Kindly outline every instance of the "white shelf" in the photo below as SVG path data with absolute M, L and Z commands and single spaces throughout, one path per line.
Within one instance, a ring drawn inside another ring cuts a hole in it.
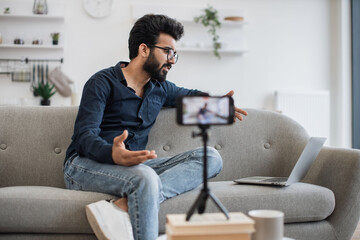
M 31 20 L 35 19 L 48 20 L 64 20 L 64 16 L 60 15 L 48 15 L 30 14 L 0 14 L 0 19 L 13 19 L 26 20 L 31 19 Z
M 163 5 L 145 4 L 140 4 L 142 5 L 134 4 L 132 10 L 132 18 L 135 20 L 147 13 L 164 14 L 172 17 L 183 24 L 185 29 L 186 34 L 177 47 L 177 51 L 180 53 L 198 53 L 213 54 L 212 41 L 212 36 L 208 34 L 208 29 L 203 26 L 201 22 L 197 23 L 194 21 L 194 17 L 202 15 L 206 5 L 202 8 L 197 7 L 169 6 L 164 7 Z M 225 8 L 221 9 L 218 9 L 218 16 L 222 27 L 217 32 L 220 37 L 219 41 L 223 44 L 223 49 L 219 49 L 218 51 L 220 55 L 228 56 L 233 55 L 242 55 L 247 52 L 245 32 L 247 27 L 243 27 L 248 24 L 247 19 L 242 10 L 237 8 Z M 237 21 L 225 20 L 225 17 L 229 17 L 231 16 L 239 16 L 243 17 L 242 21 Z
M 11 49 L 15 48 L 24 49 L 63 49 L 63 46 L 61 45 L 32 45 L 26 44 L 22 45 L 8 44 L 0 44 L 0 48 L 7 48 Z
M 204 53 L 211 52 L 212 54 L 213 50 L 214 49 L 209 48 L 205 48 L 187 47 L 181 47 L 177 48 L 177 50 L 179 53 L 184 52 L 197 52 L 201 53 L 202 52 Z M 243 54 L 247 52 L 247 50 L 239 49 L 220 49 L 217 51 L 221 54 L 222 53 L 226 53 L 239 54 L 239 55 Z
M 224 21 L 220 21 L 221 25 L 221 27 L 242 27 L 249 23 L 246 21 L 236 21 L 222 20 Z M 189 25 L 193 24 L 196 25 L 203 26 L 201 22 L 197 23 L 193 20 L 182 20 L 180 19 L 179 21 L 184 24 L 189 24 Z

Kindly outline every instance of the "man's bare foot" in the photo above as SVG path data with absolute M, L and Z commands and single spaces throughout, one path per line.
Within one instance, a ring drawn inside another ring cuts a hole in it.
M 128 199 L 126 198 L 120 198 L 115 201 L 113 203 L 126 212 L 128 212 Z

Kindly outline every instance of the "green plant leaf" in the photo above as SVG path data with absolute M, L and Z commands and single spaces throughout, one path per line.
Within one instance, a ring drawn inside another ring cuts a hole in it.
M 220 59 L 220 55 L 218 51 L 221 47 L 221 45 L 219 41 L 219 36 L 217 33 L 217 29 L 222 27 L 221 26 L 221 22 L 219 21 L 218 12 L 216 9 L 209 5 L 208 6 L 208 7 L 202 10 L 203 14 L 199 16 L 194 17 L 194 21 L 197 23 L 201 22 L 204 27 L 209 27 L 208 32 L 211 35 L 213 43 L 213 51 L 214 55 Z
M 50 85 L 48 82 L 45 84 L 39 82 L 37 86 L 33 88 L 34 92 L 38 94 L 38 95 L 42 97 L 42 99 L 47 100 L 51 98 L 56 92 L 55 88 L 54 90 L 55 85 L 54 84 Z

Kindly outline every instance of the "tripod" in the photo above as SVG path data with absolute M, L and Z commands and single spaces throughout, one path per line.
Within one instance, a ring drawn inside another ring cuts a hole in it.
M 203 169 L 203 187 L 199 195 L 196 200 L 192 206 L 189 210 L 186 217 L 186 221 L 189 221 L 195 210 L 196 208 L 200 214 L 204 213 L 206 205 L 206 202 L 208 198 L 212 199 L 216 206 L 223 212 L 227 219 L 229 219 L 229 217 L 228 213 L 226 209 L 216 197 L 215 195 L 211 193 L 210 189 L 208 188 L 207 171 L 207 147 L 208 135 L 207 130 L 209 127 L 209 125 L 198 125 L 202 132 L 198 133 L 193 132 L 192 135 L 193 139 L 194 138 L 198 136 L 201 136 L 203 140 L 204 151 L 203 162 L 204 162 Z

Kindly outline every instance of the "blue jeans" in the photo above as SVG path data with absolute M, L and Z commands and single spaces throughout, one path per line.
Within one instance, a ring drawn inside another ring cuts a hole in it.
M 102 164 L 87 158 L 79 157 L 71 158 L 65 163 L 64 170 L 64 176 L 66 187 L 69 189 L 87 191 L 100 192 L 114 195 L 120 198 L 123 197 L 128 197 L 128 211 L 132 225 L 135 240 L 153 240 L 157 238 L 158 234 L 158 215 L 160 203 L 170 198 L 195 188 L 203 182 L 203 147 L 182 153 L 173 157 L 160 158 L 149 160 L 147 162 L 135 166 L 127 167 L 116 165 Z M 207 147 L 208 165 L 208 177 L 211 178 L 216 176 L 222 169 L 222 158 L 214 148 Z

